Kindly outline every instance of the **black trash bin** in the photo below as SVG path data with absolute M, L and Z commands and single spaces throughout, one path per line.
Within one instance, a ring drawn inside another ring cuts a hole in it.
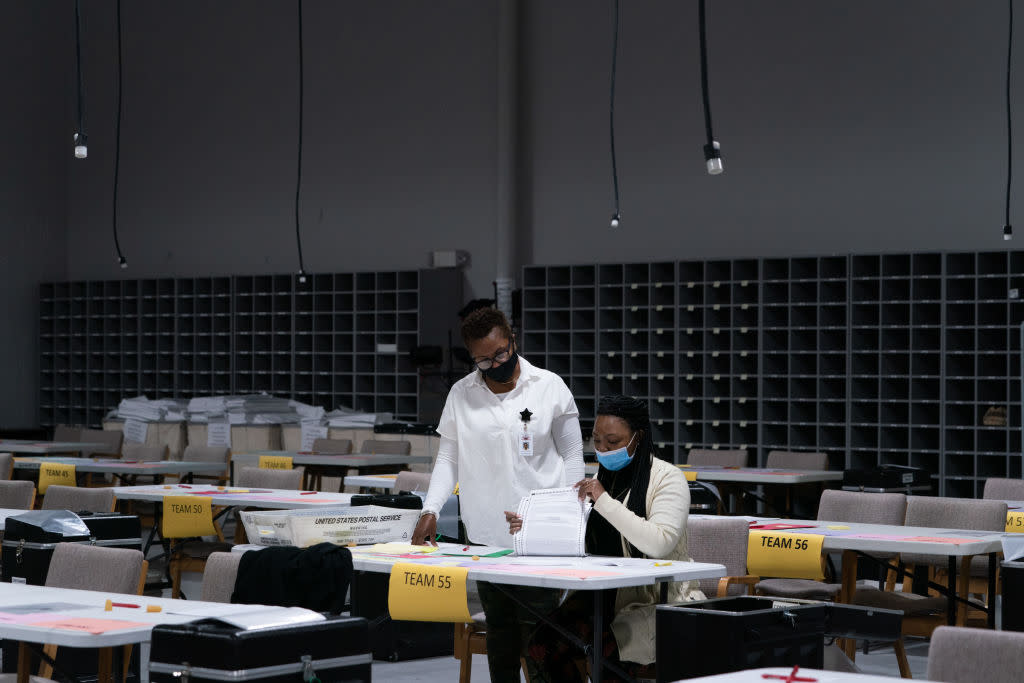
M 822 669 L 827 608 L 821 603 L 773 606 L 773 598 L 745 597 L 730 597 L 669 606 L 659 605 L 656 612 L 656 650 L 658 683 L 760 667 L 797 665 L 810 668 Z
M 1001 562 L 1002 596 L 1002 607 L 1001 611 L 1002 619 L 1001 630 L 1012 631 L 1024 631 L 1024 562 L 1014 561 Z

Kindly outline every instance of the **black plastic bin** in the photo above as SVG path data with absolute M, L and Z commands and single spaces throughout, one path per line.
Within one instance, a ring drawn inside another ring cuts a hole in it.
M 657 679 L 659 683 L 760 667 L 797 665 L 810 668 L 822 669 L 826 618 L 826 607 L 819 603 L 773 607 L 773 598 L 745 597 L 729 597 L 671 606 L 659 605 L 656 611 L 656 633 Z
M 1024 631 L 1024 562 L 1014 561 L 1001 562 L 1002 596 L 1002 622 L 1001 629 L 1008 631 Z

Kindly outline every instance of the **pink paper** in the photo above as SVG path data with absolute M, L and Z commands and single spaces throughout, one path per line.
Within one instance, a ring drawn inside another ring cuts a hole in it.
M 148 626 L 143 622 L 137 622 L 108 619 L 86 618 L 72 618 L 37 621 L 33 621 L 32 625 L 43 628 L 50 628 L 95 634 L 99 634 L 142 626 Z
M 976 542 L 978 539 L 953 538 L 947 537 L 938 537 L 917 536 L 913 537 L 910 537 L 903 539 L 908 541 L 925 542 L 940 543 L 959 544 Z

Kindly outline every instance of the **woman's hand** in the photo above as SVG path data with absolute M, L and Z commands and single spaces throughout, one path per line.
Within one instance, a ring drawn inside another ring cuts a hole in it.
M 414 530 L 411 541 L 412 545 L 432 545 L 437 546 L 435 539 L 437 518 L 435 514 L 427 512 L 421 515 Z
M 515 534 L 521 530 L 523 521 L 522 518 L 515 513 L 507 511 L 504 511 L 506 521 L 509 525 L 509 534 Z
M 573 485 L 578 491 L 579 498 L 582 502 L 588 496 L 596 503 L 601 496 L 606 493 L 605 489 L 595 476 L 592 478 L 585 478 Z

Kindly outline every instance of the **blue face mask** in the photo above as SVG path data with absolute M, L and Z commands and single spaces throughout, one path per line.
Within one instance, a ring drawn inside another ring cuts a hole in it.
M 635 432 L 633 436 L 626 446 L 607 452 L 596 451 L 596 456 L 600 465 L 606 469 L 612 471 L 617 471 L 622 469 L 629 465 L 633 457 L 629 454 L 628 449 L 637 435 Z

